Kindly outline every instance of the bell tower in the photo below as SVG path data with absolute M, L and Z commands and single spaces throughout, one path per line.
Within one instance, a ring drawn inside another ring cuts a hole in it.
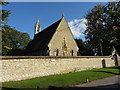
M 35 35 L 41 31 L 40 22 L 38 17 L 37 20 L 37 21 L 34 27 L 35 31 L 34 29 L 34 35 Z

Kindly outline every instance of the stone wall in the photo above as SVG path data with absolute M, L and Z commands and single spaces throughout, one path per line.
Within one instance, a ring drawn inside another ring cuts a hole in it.
M 1 57 L 2 67 L 2 79 L 0 79 L 0 82 L 13 81 L 22 80 L 32 78 L 43 76 L 58 74 L 60 74 L 79 71 L 90 69 L 96 68 L 109 67 L 114 66 L 114 60 L 110 60 L 112 59 L 108 56 L 100 57 L 102 56 L 87 56 L 69 57 L 60 57 L 38 56 L 8 56 L 4 57 Z

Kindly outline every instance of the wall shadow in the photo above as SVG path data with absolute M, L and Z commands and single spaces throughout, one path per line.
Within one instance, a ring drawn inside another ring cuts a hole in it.
M 120 85 L 118 84 L 112 84 L 110 85 L 105 85 L 101 86 L 89 87 L 61 87 L 49 86 L 48 90 L 119 90 L 120 89 Z
M 110 67 L 107 69 L 111 68 L 112 69 L 116 69 L 120 70 L 120 66 L 116 66 L 118 67 Z
M 19 90 L 19 88 L 12 88 L 4 87 L 0 87 L 0 90 Z
M 107 71 L 91 71 L 94 72 L 102 72 L 112 74 L 116 75 L 120 75 L 120 73 L 115 73 Z
M 6 88 L 4 87 L 0 90 L 119 90 L 120 88 L 120 84 L 112 84 L 110 85 L 106 85 L 91 87 L 60 87 L 54 86 L 50 86 L 47 88 Z

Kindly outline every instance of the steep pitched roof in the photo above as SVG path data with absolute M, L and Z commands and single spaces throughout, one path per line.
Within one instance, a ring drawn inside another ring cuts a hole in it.
M 26 48 L 25 54 L 35 51 L 40 50 L 47 48 L 49 47 L 47 47 L 49 43 L 57 28 L 62 19 L 59 20 L 53 24 L 48 27 L 37 34 L 35 36 L 33 40 L 29 42 L 28 46 Z

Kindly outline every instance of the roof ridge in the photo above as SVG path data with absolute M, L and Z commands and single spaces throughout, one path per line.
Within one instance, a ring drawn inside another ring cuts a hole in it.
M 34 36 L 33 40 L 29 42 L 29 43 L 26 49 L 26 54 L 32 52 L 36 50 L 39 50 L 47 47 L 50 41 L 57 29 L 62 19 L 63 18 L 60 19 L 46 28 Z
M 48 28 L 52 26 L 58 22 L 61 23 L 59 21 L 63 20 L 62 19 L 62 18 L 58 20 L 54 23 L 45 28 L 46 29 L 40 30 L 42 31 L 38 33 L 38 34 L 44 31 Z M 36 33 L 36 35 L 37 35 L 37 34 Z

